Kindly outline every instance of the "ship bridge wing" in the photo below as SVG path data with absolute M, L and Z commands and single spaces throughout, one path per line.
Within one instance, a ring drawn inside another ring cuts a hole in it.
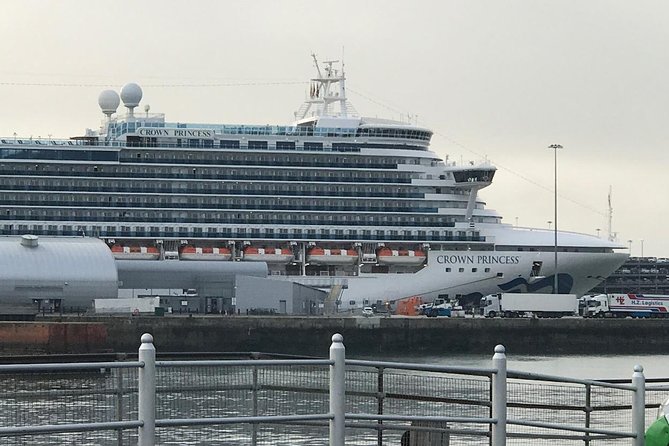
M 489 165 L 480 165 L 462 166 L 450 168 L 449 170 L 452 174 L 456 185 L 461 187 L 470 188 L 476 187 L 478 189 L 489 186 L 492 182 L 496 170 L 496 166 Z

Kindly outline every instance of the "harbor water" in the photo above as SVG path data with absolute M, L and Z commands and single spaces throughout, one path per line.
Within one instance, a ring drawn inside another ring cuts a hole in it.
M 608 380 L 613 379 L 630 379 L 635 365 L 643 365 L 646 378 L 662 378 L 669 377 L 669 354 L 617 355 L 562 355 L 558 356 L 544 355 L 515 355 L 507 352 L 508 369 L 537 373 L 572 377 L 582 379 Z M 432 356 L 428 355 L 412 357 L 403 357 L 403 360 L 413 362 L 439 364 L 455 364 L 476 367 L 483 367 L 489 365 L 489 358 L 483 355 Z M 382 359 L 392 360 L 391 356 Z
M 250 416 L 255 410 L 263 414 L 308 413 L 326 413 L 328 409 L 327 395 L 314 390 L 327 388 L 328 374 L 324 368 L 280 368 L 271 370 L 260 367 L 255 373 L 254 382 L 265 382 L 269 392 L 252 399 L 244 389 L 251 384 L 250 375 L 235 367 L 212 368 L 208 367 L 177 368 L 161 369 L 158 377 L 157 418 L 172 419 L 180 418 Z M 113 421 L 119 417 L 126 420 L 136 418 L 136 370 L 128 369 L 94 373 L 75 373 L 51 375 L 32 374 L 3 377 L 3 389 L 0 393 L 0 426 L 54 424 L 58 416 L 66 414 L 72 422 Z M 157 429 L 158 444 L 170 445 L 253 444 L 292 445 L 327 445 L 327 425 L 264 425 L 235 424 L 233 425 Z M 509 354 L 507 369 L 585 379 L 630 379 L 635 364 L 643 365 L 648 379 L 665 377 L 669 358 L 665 355 L 551 356 L 526 355 L 516 356 Z M 414 392 L 422 386 L 433 397 L 485 399 L 489 382 L 472 377 L 448 377 L 407 371 L 386 375 L 386 393 Z M 137 438 L 133 429 L 121 433 L 113 432 L 90 432 L 8 437 L 2 438 L 2 445 L 56 445 L 60 444 L 103 445 L 136 444 Z M 388 412 L 440 416 L 486 417 L 489 413 L 486 407 L 448 405 L 427 401 L 404 402 L 387 400 L 385 408 Z M 509 401 L 532 401 L 538 403 L 571 405 L 582 404 L 576 390 L 551 384 L 552 388 L 525 384 L 508 387 Z M 347 412 L 376 413 L 377 401 L 374 396 L 377 375 L 372 370 L 347 373 L 347 391 L 353 395 L 347 399 Z M 478 355 L 439 356 L 367 357 L 362 359 L 483 368 L 490 367 L 490 356 Z M 347 429 L 347 445 L 399 445 L 402 431 L 384 431 L 381 442 L 375 429 Z M 602 419 L 614 418 L 592 427 L 629 431 L 628 415 L 612 417 L 606 415 Z M 485 436 L 451 436 L 450 444 L 488 444 Z M 630 404 L 627 395 L 613 393 L 603 397 L 609 405 Z M 562 422 L 583 425 L 579 413 L 568 415 L 563 411 L 560 415 Z M 550 444 L 553 440 L 509 439 L 508 444 Z M 667 393 L 647 396 L 647 403 L 663 401 Z M 121 406 L 117 399 L 119 387 L 124 389 Z M 629 439 L 619 439 L 614 444 L 629 444 Z M 647 424 L 654 416 L 647 410 Z M 560 444 L 584 444 L 581 440 Z M 293 385 L 302 389 L 296 392 L 289 390 Z

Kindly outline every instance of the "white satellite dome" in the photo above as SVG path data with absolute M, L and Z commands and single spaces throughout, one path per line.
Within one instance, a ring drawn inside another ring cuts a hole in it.
M 98 103 L 103 113 L 108 116 L 115 113 L 120 103 L 120 99 L 118 94 L 112 90 L 105 90 L 100 93 L 98 99 Z
M 121 94 L 121 98 L 126 108 L 133 108 L 139 105 L 140 100 L 141 101 L 143 93 L 141 88 L 138 84 L 134 83 L 129 83 L 122 87 Z

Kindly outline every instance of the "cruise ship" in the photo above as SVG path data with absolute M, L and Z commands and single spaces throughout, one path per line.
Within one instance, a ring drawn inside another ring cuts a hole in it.
M 3 235 L 93 236 L 105 240 L 116 259 L 152 259 L 156 261 L 266 261 L 271 276 L 329 290 L 340 311 L 417 296 L 426 301 L 437 297 L 476 301 L 483 295 L 495 292 L 554 292 L 556 272 L 559 293 L 585 294 L 627 260 L 623 245 L 584 234 L 559 232 L 557 273 L 553 231 L 510 226 L 478 196 L 481 189 L 491 185 L 497 168 L 488 163 L 459 165 L 440 158 L 430 147 L 432 131 L 407 122 L 361 117 L 347 100 L 344 69 L 336 60 L 319 63 L 314 55 L 315 75 L 310 81 L 303 106 L 295 113 L 293 125 L 238 125 L 168 122 L 164 115 L 137 110 L 143 95 L 140 85 L 127 83 L 119 93 L 105 89 L 97 99 L 104 117 L 100 128 L 69 139 L 0 138 L 0 228 Z M 122 100 L 126 114 L 116 113 Z

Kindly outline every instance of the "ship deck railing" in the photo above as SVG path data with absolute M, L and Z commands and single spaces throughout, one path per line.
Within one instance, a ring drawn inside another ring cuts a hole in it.
M 84 234 L 104 238 L 153 239 L 194 239 L 207 240 L 234 239 L 256 241 L 286 240 L 301 241 L 326 240 L 332 242 L 338 242 L 353 241 L 365 243 L 380 242 L 401 244 L 411 242 L 418 243 L 441 242 L 486 242 L 486 237 L 447 237 L 399 236 L 395 239 L 385 236 L 345 234 L 341 235 L 308 234 L 286 233 L 244 233 L 228 228 L 222 228 L 211 232 L 205 230 L 201 232 L 189 231 L 171 231 L 167 230 L 151 231 L 96 230 L 91 232 L 88 228 Z M 34 229 L 30 232 L 35 235 L 58 236 L 82 236 L 82 229 L 77 228 L 80 221 L 74 222 L 68 219 L 61 219 L 45 221 L 39 218 L 30 218 L 26 220 L 43 222 L 43 225 L 53 225 L 54 221 L 68 222 L 72 229 Z M 0 229 L 0 235 L 23 235 L 26 231 L 15 226 L 9 229 L 5 228 Z M 85 220 L 103 226 L 112 226 L 118 223 L 98 220 Z M 0 214 L 0 221 L 16 221 L 16 218 L 4 218 Z M 176 224 L 180 222 L 171 220 L 163 220 L 159 222 Z M 144 222 L 149 223 L 157 223 L 156 221 L 138 220 L 136 224 Z M 205 222 L 197 222 L 204 226 L 214 224 Z M 188 220 L 180 220 L 182 224 Z M 248 221 L 252 224 L 257 222 Z M 274 224 L 279 224 L 275 220 Z
M 641 367 L 636 366 L 629 381 L 596 381 L 508 370 L 504 347 L 498 345 L 488 367 L 479 367 L 346 359 L 342 335 L 334 334 L 328 359 L 283 357 L 272 359 L 256 353 L 245 359 L 157 360 L 152 335 L 144 334 L 136 360 L 0 365 L 3 385 L 0 391 L 0 435 L 2 444 L 57 444 L 144 445 L 164 444 L 315 445 L 514 445 L 558 444 L 565 445 L 630 444 L 643 446 L 645 426 L 653 422 L 657 409 L 669 389 L 668 379 L 646 381 Z

